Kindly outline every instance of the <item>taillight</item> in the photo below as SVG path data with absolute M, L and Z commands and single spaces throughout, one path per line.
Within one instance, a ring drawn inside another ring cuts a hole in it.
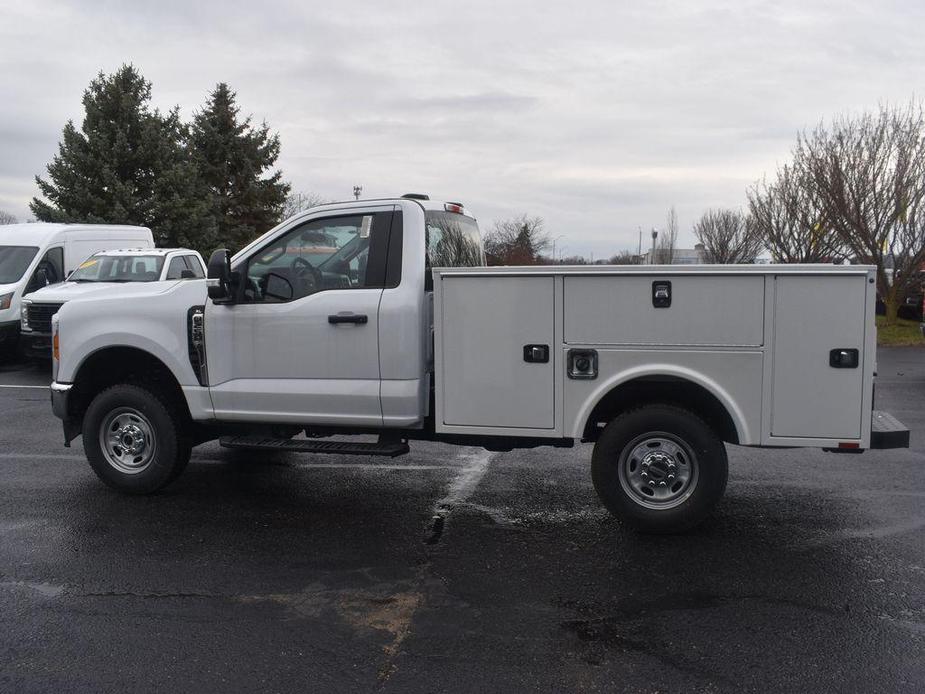
M 460 204 L 456 203 L 445 203 L 444 207 L 445 211 L 458 214 L 466 214 L 464 206 Z

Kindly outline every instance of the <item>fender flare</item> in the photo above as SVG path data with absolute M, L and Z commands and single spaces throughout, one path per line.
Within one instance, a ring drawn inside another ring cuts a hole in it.
M 676 378 L 698 385 L 714 396 L 725 409 L 731 419 L 736 430 L 739 441 L 744 444 L 752 441 L 752 435 L 741 409 L 729 393 L 715 381 L 692 369 L 668 363 L 659 363 L 631 368 L 612 376 L 598 385 L 582 406 L 575 419 L 572 435 L 575 439 L 581 439 L 588 420 L 597 405 L 612 391 L 622 385 L 641 378 L 657 376 Z

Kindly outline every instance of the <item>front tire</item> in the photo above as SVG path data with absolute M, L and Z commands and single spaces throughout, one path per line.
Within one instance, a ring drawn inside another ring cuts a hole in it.
M 628 526 L 644 532 L 659 533 L 683 532 L 700 523 L 713 509 L 724 493 L 728 475 L 728 460 L 723 442 L 709 426 L 693 413 L 679 407 L 658 404 L 646 406 L 620 415 L 606 426 L 595 446 L 592 458 L 592 480 L 600 499 L 610 512 Z
M 84 446 L 88 461 L 98 477 L 110 487 L 129 494 L 148 494 L 158 491 L 179 476 L 189 460 L 191 448 L 180 417 L 157 392 L 138 385 L 119 384 L 102 391 L 92 401 L 86 412 L 82 429 Z

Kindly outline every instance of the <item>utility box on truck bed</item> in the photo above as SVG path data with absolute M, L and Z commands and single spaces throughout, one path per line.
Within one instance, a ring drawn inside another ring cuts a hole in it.
M 437 432 L 587 439 L 588 419 L 599 399 L 620 385 L 642 380 L 698 384 L 726 408 L 740 445 L 870 446 L 872 382 L 875 368 L 874 301 L 874 268 L 859 266 L 753 266 L 660 266 L 614 267 L 456 268 L 435 270 L 435 396 Z

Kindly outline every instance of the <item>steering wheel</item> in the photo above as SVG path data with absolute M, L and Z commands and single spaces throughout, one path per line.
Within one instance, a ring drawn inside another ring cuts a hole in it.
M 305 296 L 319 290 L 322 285 L 322 273 L 309 262 L 301 257 L 296 257 L 289 266 L 302 286 L 301 296 Z

